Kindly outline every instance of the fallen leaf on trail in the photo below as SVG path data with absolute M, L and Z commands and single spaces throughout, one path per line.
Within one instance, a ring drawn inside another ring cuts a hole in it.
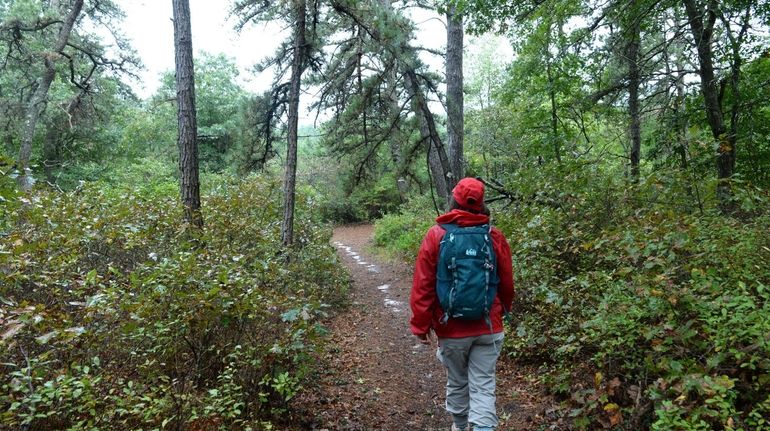
M 2 334 L 1 338 L 4 341 L 14 336 L 15 335 L 25 326 L 24 323 L 18 322 L 14 323 L 11 323 L 8 330 Z
M 622 383 L 618 377 L 616 377 L 608 383 L 607 388 L 608 393 L 610 396 L 614 396 L 616 392 L 616 389 L 620 387 Z
M 49 342 L 55 335 L 57 335 L 58 331 L 54 330 L 43 335 L 36 337 L 36 341 L 41 344 L 45 344 Z
M 630 398 L 634 400 L 635 403 L 638 403 L 638 398 L 640 394 L 640 387 L 636 385 L 632 385 L 627 389 L 627 393 Z

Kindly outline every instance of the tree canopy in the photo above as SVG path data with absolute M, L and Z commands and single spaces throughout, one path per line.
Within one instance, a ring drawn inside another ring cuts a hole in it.
M 187 0 L 175 0 L 179 67 L 162 73 L 152 95 L 142 99 L 134 91 L 142 56 L 118 30 L 124 17 L 119 0 L 0 0 L 0 372 L 0 429 L 271 429 L 309 426 L 297 420 L 329 353 L 326 319 L 351 308 L 348 276 L 329 241 L 333 225 L 374 222 L 374 243 L 394 260 L 412 262 L 426 230 L 447 207 L 456 181 L 465 175 L 482 179 L 493 224 L 504 232 L 512 248 L 517 293 L 501 359 L 528 371 L 557 406 L 537 418 L 543 429 L 768 430 L 770 413 L 770 268 L 770 3 L 766 0 L 403 0 L 235 0 L 223 3 L 234 31 L 280 23 L 276 52 L 246 70 L 231 53 L 194 51 Z M 425 47 L 424 14 L 446 25 L 442 48 Z M 247 82 L 260 73 L 273 74 L 269 89 L 256 93 Z

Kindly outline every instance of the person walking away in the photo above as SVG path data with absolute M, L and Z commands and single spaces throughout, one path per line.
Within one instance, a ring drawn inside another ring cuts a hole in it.
M 464 178 L 453 188 L 450 210 L 436 219 L 437 224 L 430 228 L 423 239 L 416 262 L 410 299 L 412 315 L 410 323 L 412 333 L 424 344 L 432 345 L 431 331 L 435 332 L 438 342 L 437 357 L 447 370 L 446 409 L 452 416 L 452 431 L 487 431 L 494 430 L 498 424 L 495 404 L 496 364 L 502 347 L 504 335 L 503 315 L 510 311 L 514 294 L 513 274 L 510 248 L 502 232 L 490 225 L 489 212 L 484 203 L 484 183 L 474 178 Z

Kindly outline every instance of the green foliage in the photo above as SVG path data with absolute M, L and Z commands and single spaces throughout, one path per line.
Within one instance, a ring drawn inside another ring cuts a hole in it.
M 436 214 L 428 197 L 421 197 L 412 200 L 402 207 L 398 214 L 389 214 L 376 221 L 375 225 L 374 244 L 396 255 L 414 261 L 425 233 L 435 222 Z
M 743 138 L 742 145 L 738 147 L 739 158 L 745 163 L 737 167 L 744 177 L 760 185 L 767 187 L 770 183 L 770 170 L 766 167 L 770 165 L 770 108 L 766 102 L 770 96 L 770 87 L 764 84 L 770 72 L 770 50 L 767 50 L 764 55 L 745 67 L 743 71 L 743 85 L 741 89 L 742 95 L 751 102 L 746 103 L 748 113 L 742 117 L 739 128 Z
M 319 210 L 322 220 L 338 223 L 350 223 L 375 220 L 396 210 L 402 202 L 396 186 L 396 181 L 391 172 L 387 173 L 375 180 L 371 180 L 359 185 L 351 184 L 354 180 L 346 176 L 342 178 L 337 177 L 340 171 L 346 169 L 342 166 L 335 166 L 330 163 L 329 157 L 320 156 L 315 163 L 323 164 L 326 170 L 324 174 L 313 175 L 314 179 L 309 179 L 318 192 L 320 200 Z M 335 178 L 317 178 L 324 176 L 332 176 Z
M 134 72 L 138 63 L 130 47 L 118 32 L 110 32 L 122 14 L 115 2 L 105 1 L 84 7 L 61 53 L 53 53 L 62 23 L 73 2 L 52 3 L 36 0 L 13 1 L 0 7 L 0 40 L 5 47 L 3 65 L 0 71 L 0 114 L 5 120 L 0 127 L 3 145 L 8 153 L 17 154 L 27 121 L 28 107 L 44 70 L 44 59 L 50 59 L 56 75 L 45 97 L 43 113 L 35 124 L 31 157 L 34 178 L 57 184 L 64 172 L 81 163 L 94 163 L 114 158 L 122 126 L 119 114 L 136 101 L 127 86 L 120 79 L 127 74 Z M 66 188 L 72 184 L 61 184 Z
M 770 372 L 770 318 L 770 274 L 765 263 L 770 257 L 768 195 L 736 184 L 736 199 L 748 211 L 741 217 L 730 218 L 709 210 L 699 213 L 694 196 L 686 196 L 687 180 L 669 171 L 648 178 L 637 187 L 626 187 L 589 169 L 568 171 L 558 182 L 552 174 L 529 172 L 509 184 L 529 197 L 531 190 L 541 190 L 537 198 L 520 203 L 514 210 L 498 213 L 495 219 L 512 243 L 517 284 L 516 321 L 506 345 L 510 355 L 525 361 L 544 361 L 552 366 L 547 380 L 555 393 L 572 394 L 573 416 L 582 417 L 577 423 L 612 423 L 622 416 L 643 421 L 627 423 L 628 429 L 638 429 L 645 420 L 654 429 L 763 429 L 757 420 L 765 416 Z M 595 380 L 595 372 L 610 378 L 586 385 L 582 382 Z M 578 366 L 590 357 L 594 367 Z
M 363 220 L 372 220 L 394 210 L 398 207 L 400 198 L 395 186 L 395 181 L 391 176 L 386 176 L 368 187 L 362 187 L 356 188 L 350 197 L 352 204 L 363 216 Z
M 13 162 L 11 158 L 6 156 L 0 150 L 0 235 L 5 234 L 11 227 L 10 214 L 17 208 L 19 203 L 18 199 L 19 195 L 15 179 L 17 173 L 13 166 Z
M 472 29 L 515 29 L 514 56 L 503 81 L 496 79 L 494 62 L 486 59 L 473 66 L 469 81 L 474 109 L 466 114 L 466 172 L 502 181 L 514 197 L 505 209 L 493 209 L 494 223 L 505 231 L 512 245 L 517 284 L 516 318 L 506 342 L 507 353 L 517 360 L 544 365 L 544 382 L 572 409 L 564 412 L 578 429 L 768 429 L 769 303 L 767 291 L 770 275 L 765 263 L 770 257 L 767 140 L 766 115 L 767 67 L 766 39 L 747 38 L 743 43 L 739 93 L 726 84 L 720 100 L 727 124 L 737 120 L 737 170 L 731 181 L 735 212 L 728 216 L 715 210 L 714 139 L 703 112 L 702 89 L 683 72 L 672 72 L 696 57 L 689 40 L 672 37 L 661 12 L 685 16 L 678 3 L 642 15 L 621 1 L 598 4 L 566 0 L 509 4 L 481 1 L 456 2 L 466 13 Z M 643 52 L 654 52 L 663 40 L 670 44 L 661 60 L 647 54 L 642 69 L 642 177 L 638 185 L 628 182 L 629 126 L 627 87 L 626 48 L 625 26 L 634 19 L 640 20 Z M 765 17 L 766 8 L 739 2 L 712 3 L 727 16 Z M 723 28 L 713 42 L 715 63 L 729 69 L 729 38 Z M 739 115 L 728 118 L 738 96 Z M 678 85 L 657 81 L 659 73 Z M 554 152 L 560 148 L 562 163 L 555 163 Z
M 516 191 L 519 199 L 506 208 L 492 206 L 493 223 L 504 231 L 512 246 L 517 297 L 506 343 L 506 354 L 519 361 L 544 364 L 544 380 L 552 392 L 565 398 L 571 410 L 565 412 L 578 428 L 619 426 L 627 430 L 648 429 L 768 429 L 767 419 L 770 376 L 770 271 L 765 263 L 770 259 L 770 196 L 739 181 L 734 182 L 735 203 L 744 210 L 739 216 L 726 217 L 717 211 L 714 195 L 695 196 L 700 186 L 676 171 L 660 172 L 643 180 L 637 187 L 624 184 L 621 176 L 597 165 L 573 165 L 549 165 L 519 171 L 510 176 L 505 188 Z M 376 223 L 375 243 L 413 259 L 426 229 L 433 223 L 427 200 L 413 203 L 397 215 L 387 215 Z
M 199 157 L 202 171 L 220 172 L 231 166 L 235 158 L 241 156 L 233 151 L 247 146 L 249 124 L 244 111 L 248 100 L 248 94 L 237 82 L 239 72 L 233 59 L 222 54 L 216 55 L 200 52 L 195 58 L 196 109 L 199 147 Z M 170 71 L 165 73 L 161 79 L 161 86 L 151 100 L 146 113 L 135 118 L 138 123 L 134 126 L 142 137 L 141 145 L 169 158 L 176 157 L 176 110 L 175 101 L 176 93 L 174 72 Z M 135 140 L 137 136 L 127 136 Z
M 176 144 L 177 136 L 177 130 L 174 106 L 168 101 L 150 101 L 143 105 L 125 111 L 122 115 L 124 123 L 119 146 L 124 149 L 121 153 L 124 159 L 132 159 L 144 156 L 152 157 L 168 163 L 178 157 Z
M 242 181 L 223 177 L 209 179 L 203 200 L 207 225 L 194 246 L 185 241 L 175 183 L 146 181 L 140 189 L 86 183 L 70 194 L 41 191 L 10 213 L 10 230 L 0 246 L 0 335 L 2 424 L 6 427 L 28 425 L 33 429 L 162 429 L 171 428 L 260 429 L 280 414 L 307 382 L 312 362 L 310 356 L 325 331 L 319 322 L 329 305 L 341 303 L 347 280 L 328 241 L 330 232 L 299 217 L 296 229 L 298 249 L 284 250 L 280 245 L 280 200 L 276 200 L 278 182 L 254 176 Z M 300 215 L 316 211 L 299 198 Z M 129 182 L 140 182 L 143 172 L 126 173 Z

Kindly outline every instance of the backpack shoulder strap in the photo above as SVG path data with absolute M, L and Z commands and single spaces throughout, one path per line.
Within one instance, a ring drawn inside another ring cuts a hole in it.
M 453 233 L 459 230 L 464 229 L 456 224 L 447 224 L 438 224 L 448 233 Z M 491 223 L 486 223 L 481 225 L 469 226 L 465 227 L 468 229 L 482 229 L 486 231 L 486 233 L 491 234 L 492 230 L 492 226 Z
M 441 227 L 448 233 L 452 233 L 459 229 L 460 229 L 458 225 L 454 224 L 440 224 Z

